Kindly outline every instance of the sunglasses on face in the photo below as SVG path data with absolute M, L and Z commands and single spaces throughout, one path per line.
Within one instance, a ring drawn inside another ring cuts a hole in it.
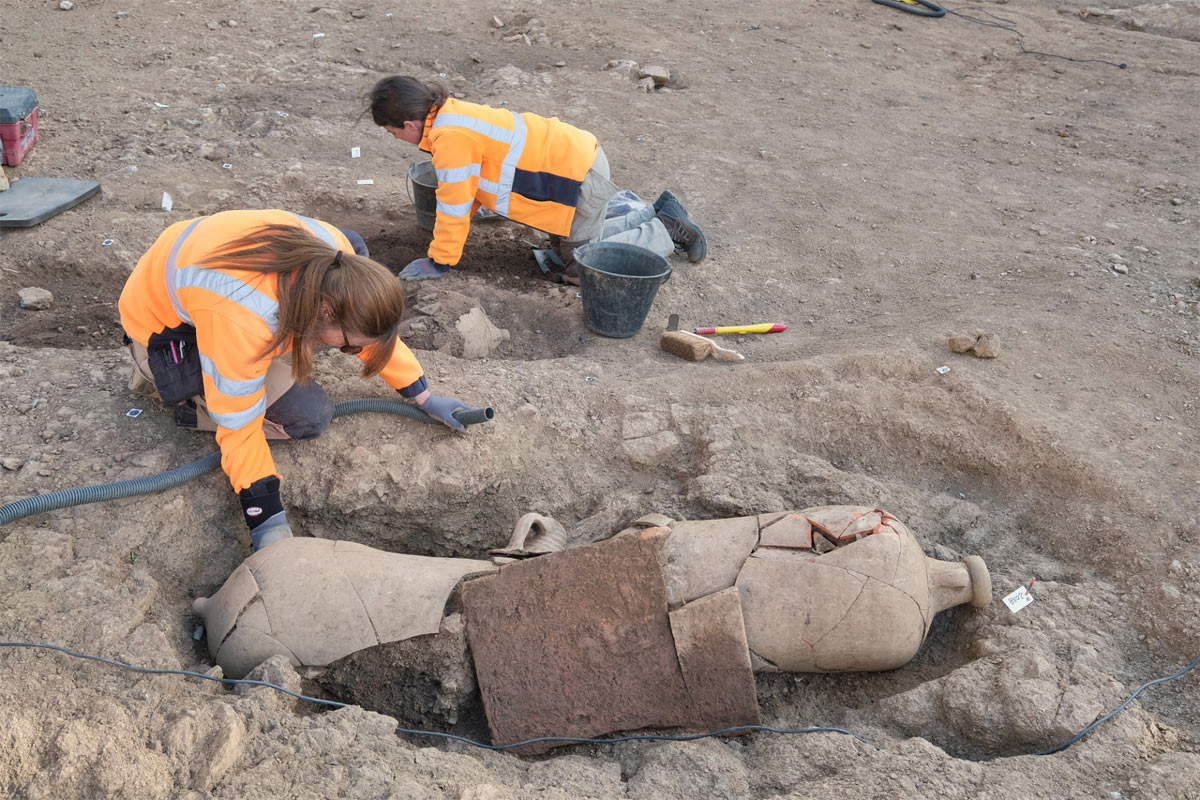
M 344 344 L 338 348 L 342 353 L 352 355 L 359 355 L 365 347 L 361 345 L 353 345 L 349 343 L 348 338 L 343 325 L 339 324 L 339 327 L 342 333 Z

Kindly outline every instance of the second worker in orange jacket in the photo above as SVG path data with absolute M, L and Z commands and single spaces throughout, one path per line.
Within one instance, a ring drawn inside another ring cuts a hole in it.
M 444 89 L 404 76 L 394 76 L 379 81 L 371 92 L 372 120 L 395 137 L 430 153 L 438 182 L 434 235 L 426 256 L 410 262 L 399 275 L 408 280 L 440 278 L 459 262 L 474 212 L 482 207 L 496 214 L 547 233 L 558 240 L 567 279 L 576 283 L 578 274 L 572 259 L 575 248 L 591 241 L 616 241 L 643 247 L 665 257 L 677 248 L 685 250 L 690 261 L 697 262 L 706 256 L 705 236 L 671 192 L 663 192 L 652 208 L 647 205 L 639 212 L 608 218 L 608 202 L 619 191 L 611 181 L 609 163 L 595 136 L 560 120 L 448 98 Z

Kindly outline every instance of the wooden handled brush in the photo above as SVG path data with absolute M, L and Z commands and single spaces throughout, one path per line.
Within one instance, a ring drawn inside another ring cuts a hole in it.
M 668 330 L 661 335 L 659 344 L 662 350 L 689 361 L 698 362 L 710 356 L 720 361 L 743 361 L 745 357 L 736 351 L 722 347 L 708 339 L 687 331 L 675 330 Z

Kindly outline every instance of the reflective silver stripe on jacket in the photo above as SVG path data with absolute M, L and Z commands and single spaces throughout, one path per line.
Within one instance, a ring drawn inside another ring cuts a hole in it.
M 278 307 L 277 302 L 241 280 L 217 269 L 191 265 L 174 269 L 173 274 L 177 291 L 186 288 L 201 288 L 219 295 L 245 308 L 261 318 L 273 334 L 277 329 Z M 191 324 L 191 320 L 185 317 L 185 321 Z
M 514 135 L 507 154 L 501 166 L 499 185 L 501 191 L 497 192 L 495 211 L 500 214 L 508 216 L 511 193 L 517 165 L 522 155 L 526 140 L 527 132 L 526 124 L 519 114 L 513 113 L 514 127 Z
M 172 245 L 166 263 L 166 283 L 168 296 L 180 319 L 189 324 L 194 324 L 178 297 L 178 290 L 185 288 L 196 287 L 211 291 L 241 305 L 260 317 L 273 333 L 277 331 L 278 303 L 242 281 L 218 270 L 192 265 L 178 267 L 177 262 L 179 250 L 198 224 L 208 218 L 203 216 L 189 224 Z
M 435 169 L 439 183 L 456 183 L 466 180 L 471 177 L 480 175 L 481 165 L 478 163 L 472 163 L 465 166 L 451 169 Z
M 264 414 L 267 406 L 265 395 L 251 407 L 241 412 L 223 413 L 214 413 L 210 407 L 207 411 L 211 417 L 219 426 L 232 430 L 237 430 L 249 424 L 259 416 Z
M 312 234 L 323 241 L 330 246 L 336 249 L 340 249 L 333 236 L 326 228 L 315 220 L 298 214 L 296 214 L 297 218 L 309 229 Z
M 177 297 L 176 267 L 178 254 L 182 245 L 196 226 L 208 217 L 202 217 L 194 220 L 186 227 L 176 239 L 171 248 L 166 262 L 165 277 L 168 296 L 178 316 L 184 321 L 191 325 L 191 320 Z
M 436 207 L 437 212 L 446 216 L 453 217 L 463 217 L 469 214 L 473 205 L 473 201 L 456 204 L 449 204 L 438 200 Z
M 454 125 L 479 133 L 509 146 L 501 165 L 499 180 L 494 182 L 483 178 L 479 179 L 479 188 L 496 196 L 495 212 L 507 216 L 516 167 L 523 153 L 527 137 L 527 127 L 521 115 L 509 111 L 514 129 L 509 130 L 486 121 L 462 114 L 441 113 L 436 116 L 432 128 Z M 464 216 L 470 212 L 470 204 L 465 204 L 446 205 L 443 212 L 443 203 L 438 203 L 438 211 L 451 216 Z
M 265 375 L 261 377 L 241 380 L 228 378 L 220 374 L 212 360 L 201 352 L 200 359 L 203 373 L 209 377 L 219 392 L 228 396 L 251 396 L 265 387 Z

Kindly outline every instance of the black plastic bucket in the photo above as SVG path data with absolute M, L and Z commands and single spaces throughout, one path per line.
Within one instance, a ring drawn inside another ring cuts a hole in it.
M 670 277 L 671 267 L 665 258 L 651 251 L 631 244 L 611 242 L 595 242 L 577 248 L 573 254 L 581 269 L 581 294 L 585 323 L 592 332 L 612 338 L 629 338 L 640 330 L 661 284 Z
M 438 184 L 436 173 L 432 161 L 425 161 L 412 164 L 408 171 L 410 198 L 413 203 L 419 226 L 428 231 L 433 231 L 436 219 L 436 192 Z

